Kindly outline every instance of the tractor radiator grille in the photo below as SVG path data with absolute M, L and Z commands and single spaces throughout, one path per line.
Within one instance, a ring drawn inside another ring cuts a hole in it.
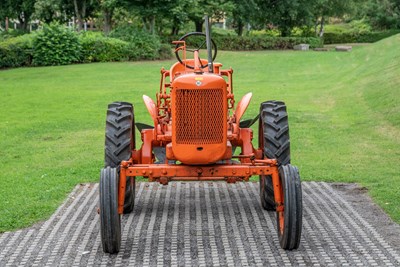
M 214 144 L 223 142 L 223 132 L 226 121 L 224 117 L 224 104 L 223 106 L 224 97 L 222 89 L 176 89 L 175 126 L 176 140 L 177 144 Z

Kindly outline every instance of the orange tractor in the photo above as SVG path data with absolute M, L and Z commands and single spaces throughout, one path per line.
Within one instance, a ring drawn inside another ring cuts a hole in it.
M 135 200 L 135 177 L 141 176 L 151 181 L 157 181 L 165 185 L 170 181 L 183 180 L 205 181 L 212 180 L 224 180 L 231 184 L 237 181 L 248 181 L 251 176 L 259 174 L 261 205 L 265 210 L 276 210 L 277 230 L 281 248 L 290 250 L 299 248 L 302 224 L 302 197 L 301 184 L 298 169 L 290 164 L 290 149 L 288 119 L 285 103 L 278 101 L 267 101 L 260 104 L 260 115 L 251 120 L 241 120 L 253 94 L 248 93 L 236 104 L 232 81 L 232 69 L 222 70 L 222 64 L 214 62 L 218 50 L 210 36 L 208 20 L 206 18 L 206 33 L 193 32 L 185 35 L 175 42 L 175 53 L 178 61 L 168 70 L 162 69 L 160 90 L 156 95 L 156 102 L 147 96 L 143 96 L 144 102 L 152 118 L 153 125 L 135 124 L 133 108 L 132 104 L 125 102 L 114 102 L 108 106 L 106 124 L 105 157 L 105 168 L 101 169 L 100 182 L 100 213 L 102 246 L 105 253 L 117 253 L 121 245 L 121 225 L 120 216 L 133 211 Z M 249 127 L 258 121 L 258 148 L 252 146 L 253 132 Z M 140 131 L 142 143 L 140 148 L 135 147 L 135 125 Z M 207 50 L 207 59 L 201 58 L 200 53 Z M 188 52 L 194 53 L 192 59 L 185 58 Z M 240 153 L 235 153 L 236 148 L 240 148 Z

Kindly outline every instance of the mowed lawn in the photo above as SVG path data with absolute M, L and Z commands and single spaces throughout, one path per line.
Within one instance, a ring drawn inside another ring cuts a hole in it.
M 327 52 L 262 51 L 256 52 L 220 52 L 217 58 L 225 67 L 234 69 L 234 90 L 237 101 L 247 92 L 253 92 L 253 100 L 244 118 L 253 118 L 258 112 L 260 102 L 267 100 L 284 100 L 288 105 L 293 164 L 299 166 L 303 181 L 354 182 L 368 188 L 370 196 L 396 221 L 400 222 L 400 51 L 400 35 L 372 45 L 356 48 L 351 53 Z M 174 61 L 112 63 L 33 68 L 24 68 L 0 71 L 0 232 L 25 227 L 50 216 L 77 183 L 97 182 L 103 159 L 105 114 L 108 103 L 119 100 L 134 102 L 136 121 L 151 123 L 150 118 L 142 102 L 142 95 L 146 94 L 154 98 L 159 88 L 161 67 L 168 68 Z

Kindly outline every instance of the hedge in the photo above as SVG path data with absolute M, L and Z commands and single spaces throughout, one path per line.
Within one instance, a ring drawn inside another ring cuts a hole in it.
M 324 44 L 329 44 L 352 43 L 371 43 L 379 41 L 385 38 L 387 38 L 393 35 L 400 33 L 400 30 L 388 30 L 390 31 L 378 32 L 364 32 L 360 33 L 354 32 L 332 33 L 329 32 L 325 33 L 323 38 Z
M 293 49 L 294 46 L 298 44 L 309 44 L 311 49 L 312 48 L 322 47 L 322 43 L 319 38 L 309 37 L 281 37 L 259 36 L 253 37 L 225 36 L 216 36 L 216 38 L 213 38 L 217 45 L 220 49 L 227 50 L 272 50 Z
M 137 60 L 141 60 L 168 59 L 172 57 L 171 45 L 161 43 L 158 37 L 144 34 L 135 34 L 126 39 L 129 41 L 120 40 L 116 38 L 106 37 L 101 33 L 86 32 L 78 34 L 61 25 L 54 24 L 44 26 L 42 30 L 16 37 L 11 37 L 0 42 L 0 68 L 6 68 L 26 66 L 36 66 L 61 65 L 75 63 L 120 61 Z M 155 38 L 155 42 L 150 42 Z
M 80 40 L 82 48 L 82 62 L 97 62 L 120 61 L 127 61 L 165 59 L 170 59 L 172 56 L 171 46 L 169 45 L 159 43 L 156 45 L 148 45 L 146 37 L 142 39 L 142 36 L 135 36 L 136 40 L 132 42 L 133 38 L 128 41 L 117 38 L 105 37 L 101 34 L 88 32 L 81 35 Z
M 217 35 L 213 34 L 212 38 L 220 50 L 272 50 L 293 49 L 294 46 L 298 44 L 309 44 L 311 48 L 315 48 L 324 46 L 320 38 L 312 37 L 274 37 L 262 35 L 252 36 L 243 36 L 221 35 Z M 165 42 L 171 42 L 180 38 L 179 36 L 169 36 L 164 38 Z

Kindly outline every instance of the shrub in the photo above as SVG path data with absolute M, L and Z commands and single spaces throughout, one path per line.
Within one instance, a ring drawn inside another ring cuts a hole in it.
M 354 20 L 349 23 L 350 29 L 351 32 L 364 33 L 371 33 L 372 29 L 372 27 L 363 19 L 359 20 Z
M 159 37 L 155 35 L 152 35 L 144 31 L 140 30 L 135 27 L 129 25 L 125 25 L 117 28 L 110 33 L 110 37 L 117 38 L 130 43 L 132 51 L 130 53 L 131 60 L 137 60 L 148 59 L 152 60 L 161 58 L 160 52 L 162 51 L 165 58 L 167 51 L 164 46 L 164 48 L 162 48 L 161 42 Z M 172 55 L 170 53 L 169 59 Z
M 131 48 L 130 44 L 124 41 L 118 39 L 106 37 L 99 33 L 94 33 L 88 32 L 80 35 L 80 40 L 82 51 L 81 56 L 82 62 L 97 62 L 120 61 L 125 61 L 129 60 L 132 56 L 130 54 Z
M 161 44 L 160 48 L 158 52 L 159 56 L 158 55 L 158 59 L 171 59 L 172 55 L 172 51 L 171 46 L 170 44 Z
M 38 31 L 33 41 L 34 52 L 33 53 L 33 64 L 38 66 L 61 65 L 69 64 L 79 62 L 81 49 L 77 34 L 76 33 L 61 25 L 53 23 L 49 25 L 45 25 L 42 30 Z
M 30 66 L 32 63 L 32 44 L 33 34 L 18 36 L 19 37 L 10 38 L 0 43 L 0 68 L 5 68 L 26 66 Z
M 391 31 L 377 32 L 354 32 L 332 33 L 325 33 L 323 38 L 324 40 L 324 44 L 329 44 L 352 43 L 373 43 L 396 34 L 400 33 L 400 30 L 389 30 Z
M 5 40 L 7 39 L 16 37 L 21 36 L 27 34 L 27 31 L 25 31 L 17 29 L 10 29 L 7 31 L 0 31 L 0 40 Z

